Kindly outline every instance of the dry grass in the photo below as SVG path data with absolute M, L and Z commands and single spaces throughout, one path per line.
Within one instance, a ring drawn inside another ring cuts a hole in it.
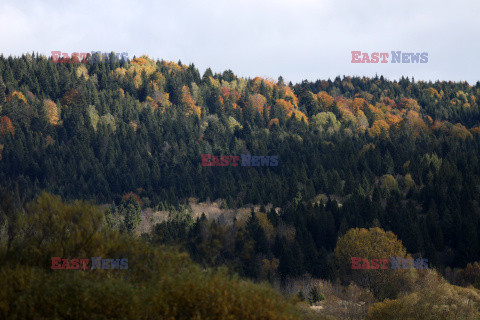
M 188 202 L 192 216 L 194 220 L 201 216 L 204 213 L 209 220 L 215 220 L 224 225 L 231 225 L 235 217 L 239 223 L 245 222 L 249 216 L 252 208 L 258 213 L 260 206 L 248 205 L 244 207 L 236 209 L 222 209 L 221 207 L 223 200 L 219 199 L 214 201 L 198 202 L 198 199 L 189 197 Z M 136 234 L 149 233 L 152 231 L 155 225 L 168 219 L 169 211 L 155 211 L 151 208 L 147 208 L 142 211 L 141 222 L 136 230 Z M 267 211 L 271 209 L 272 205 L 267 205 L 266 208 Z M 276 208 L 277 212 L 280 208 Z
M 151 208 L 147 208 L 143 210 L 142 209 L 141 221 L 139 225 L 136 230 L 136 233 L 139 234 L 146 233 L 150 233 L 153 229 L 153 228 L 156 224 L 166 220 L 168 217 L 168 211 L 155 211 Z

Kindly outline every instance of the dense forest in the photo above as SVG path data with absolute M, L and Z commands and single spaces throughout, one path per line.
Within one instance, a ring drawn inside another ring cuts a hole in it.
M 15 212 L 28 212 L 25 206 L 44 190 L 70 201 L 81 199 L 109 205 L 110 209 L 105 213 L 107 225 L 123 234 L 131 232 L 138 225 L 141 210 L 148 207 L 172 212 L 169 219 L 155 226 L 152 232 L 143 236 L 151 246 L 173 245 L 189 253 L 192 260 L 204 267 L 226 267 L 243 277 L 286 284 L 287 280 L 307 274 L 315 278 L 348 281 L 338 266 L 338 240 L 356 228 L 391 231 L 401 242 L 407 255 L 428 258 L 429 268 L 437 268 L 452 284 L 480 286 L 480 197 L 480 83 L 425 82 L 407 78 L 391 81 L 380 77 L 370 78 L 346 77 L 295 84 L 256 77 L 252 79 L 239 78 L 230 70 L 215 74 L 208 68 L 202 76 L 194 65 L 155 60 L 142 56 L 125 62 L 114 59 L 102 62 L 52 61 L 50 57 L 28 54 L 19 57 L 0 57 L 0 183 Z M 261 206 L 246 219 L 225 223 L 209 220 L 204 216 L 193 219 L 188 213 L 187 199 L 192 197 L 205 201 L 220 199 L 227 210 L 253 205 Z M 251 167 L 233 166 L 202 166 L 201 154 L 278 156 L 278 166 Z M 11 239 L 16 221 L 4 205 L 0 207 L 6 238 Z M 401 288 L 376 290 L 368 284 L 376 299 L 397 298 Z

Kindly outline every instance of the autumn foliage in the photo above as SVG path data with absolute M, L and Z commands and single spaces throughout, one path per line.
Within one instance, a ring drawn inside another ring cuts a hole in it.
M 77 90 L 73 89 L 68 91 L 62 96 L 61 100 L 62 106 L 71 106 L 81 104 L 83 99 L 81 95 Z
M 8 103 L 9 102 L 16 101 L 22 102 L 26 104 L 27 102 L 26 98 L 25 97 L 22 92 L 14 91 L 14 92 L 10 94 L 7 98 Z
M 4 135 L 9 134 L 13 135 L 15 134 L 15 130 L 11 120 L 6 116 L 4 116 L 0 118 L 0 135 Z
M 279 120 L 277 118 L 273 118 L 275 119 L 272 119 L 269 121 L 268 128 L 270 128 L 274 125 L 279 126 Z
M 334 102 L 334 98 L 324 91 L 320 91 L 316 96 L 316 97 L 321 108 L 326 109 L 327 109 L 332 106 Z
M 126 194 L 125 194 L 122 199 L 126 202 L 127 201 L 131 198 L 132 198 L 137 202 L 140 204 L 142 204 L 140 197 L 135 193 L 134 192 L 130 192 Z
M 289 118 L 293 115 L 299 121 L 303 120 L 307 125 L 308 123 L 308 119 L 306 115 L 295 107 L 292 103 L 291 101 L 287 101 L 283 99 L 279 99 L 276 101 L 276 105 L 284 110 L 287 116 L 287 118 Z
M 419 106 L 417 101 L 414 99 L 405 98 L 401 98 L 398 104 L 398 106 L 400 109 L 404 109 L 418 111 L 420 110 L 420 106 Z
M 261 115 L 263 112 L 263 107 L 264 107 L 266 103 L 266 99 L 263 95 L 256 93 L 258 94 L 251 95 L 250 98 L 250 102 L 253 108 L 259 112 Z
M 400 240 L 390 231 L 386 232 L 379 228 L 364 229 L 355 228 L 348 231 L 343 237 L 339 238 L 334 252 L 336 267 L 341 280 L 345 282 L 353 281 L 359 285 L 369 288 L 377 298 L 395 297 L 401 288 L 401 284 L 406 282 L 406 270 L 388 269 L 370 269 L 352 270 L 352 257 L 358 257 L 369 260 L 395 257 L 406 258 L 406 250 Z
M 197 106 L 195 101 L 192 97 L 189 89 L 188 86 L 183 86 L 182 89 L 182 95 L 181 100 L 182 104 L 186 111 L 187 116 L 188 115 L 194 114 L 199 117 L 200 117 L 201 113 L 201 108 Z
M 51 100 L 48 99 L 44 101 L 44 107 L 46 115 L 49 121 L 52 125 L 57 125 L 60 118 L 59 115 L 59 109 L 55 103 Z
M 373 124 L 371 128 L 369 130 L 370 135 L 374 137 L 388 137 L 389 135 L 389 126 L 387 122 L 383 120 L 376 120 Z

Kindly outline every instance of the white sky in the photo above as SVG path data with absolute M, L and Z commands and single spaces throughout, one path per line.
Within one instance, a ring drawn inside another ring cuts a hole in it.
M 383 75 L 392 80 L 405 76 L 413 77 L 417 80 L 441 80 L 464 81 L 474 84 L 480 80 L 480 0 L 433 1 L 429 0 L 382 1 L 280 0 L 228 0 L 118 1 L 68 1 L 0 0 L 0 51 L 4 56 L 21 54 L 33 51 L 51 56 L 51 51 L 74 52 L 128 52 L 128 58 L 146 54 L 155 59 L 180 60 L 185 64 L 194 63 L 201 73 L 209 66 L 215 73 L 230 69 L 237 75 L 247 77 L 262 76 L 277 79 L 281 74 L 286 81 L 299 82 L 304 79 L 312 80 L 333 78 L 338 75 L 365 76 Z M 403 52 L 428 52 L 429 61 L 425 64 L 351 64 L 351 50 L 366 52 L 387 52 L 399 50 Z

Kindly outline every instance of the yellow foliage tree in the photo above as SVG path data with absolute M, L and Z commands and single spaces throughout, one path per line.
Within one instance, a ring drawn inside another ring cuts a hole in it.
M 128 76 L 132 79 L 133 78 L 134 85 L 136 89 L 143 85 L 141 75 L 144 71 L 147 77 L 149 77 L 157 70 L 157 66 L 155 62 L 146 55 L 142 55 L 141 57 L 132 59 L 131 63 L 129 65 L 127 72 Z M 118 74 L 122 74 L 122 70 L 120 69 Z
M 227 120 L 227 125 L 229 129 L 233 132 L 235 129 L 237 127 L 241 129 L 244 127 L 234 118 L 235 117 L 229 116 Z
M 368 120 L 365 114 L 362 110 L 358 110 L 356 115 L 357 121 L 357 126 L 363 130 L 365 130 L 368 128 L 369 124 Z
M 439 98 L 440 98 L 440 95 L 436 89 L 432 87 L 430 87 L 425 90 L 430 97 Z
M 397 180 L 391 175 L 389 174 L 385 175 L 384 175 L 381 180 L 381 187 L 386 196 L 390 195 L 392 192 L 399 191 L 398 184 Z
M 408 270 L 391 269 L 389 264 L 387 269 L 356 269 L 352 269 L 352 257 L 358 257 L 370 261 L 373 259 L 389 259 L 395 257 L 406 258 L 406 250 L 403 246 L 402 242 L 390 231 L 386 232 L 379 228 L 362 229 L 356 228 L 348 230 L 346 234 L 338 239 L 336 247 L 334 251 L 335 261 L 335 267 L 338 271 L 338 275 L 344 284 L 352 281 L 361 286 L 369 288 L 377 298 L 394 297 L 399 293 L 402 288 L 401 284 L 405 282 Z
M 153 74 L 153 76 L 152 77 L 161 90 L 163 90 L 166 83 L 166 81 L 165 77 L 161 72 L 157 71 Z
M 406 98 L 402 98 L 401 100 L 400 98 L 399 104 L 398 104 L 401 109 L 411 110 L 416 111 L 420 111 L 420 107 L 415 99 Z
M 188 66 L 184 65 L 180 66 L 179 64 L 172 61 L 162 61 L 162 63 L 168 70 L 168 74 L 170 75 L 179 72 L 188 68 Z
M 90 122 L 95 132 L 97 129 L 98 123 L 100 119 L 100 117 L 94 105 L 89 105 L 87 108 L 87 114 L 90 120 Z
M 57 125 L 59 120 L 60 120 L 60 114 L 59 109 L 55 103 L 51 100 L 47 99 L 48 100 L 44 100 L 44 109 L 47 117 L 49 121 L 52 125 Z
M 383 120 L 376 120 L 372 125 L 370 129 L 369 130 L 370 135 L 373 137 L 389 137 L 389 127 L 388 123 Z
M 80 64 L 78 68 L 77 66 L 76 72 L 76 76 L 79 78 L 83 77 L 82 76 L 87 80 L 89 79 L 89 76 L 88 71 L 85 65 L 86 64 Z
M 14 91 L 14 92 L 10 94 L 7 98 L 8 103 L 9 102 L 13 102 L 11 101 L 14 100 L 20 101 L 26 104 L 27 104 L 27 101 L 25 97 L 22 92 Z
M 113 71 L 113 73 L 116 77 L 121 78 L 125 76 L 127 72 L 127 70 L 125 68 L 121 67 L 117 68 Z
M 347 108 L 342 107 L 340 110 L 341 117 L 345 124 L 350 125 L 351 125 L 355 124 L 357 119 L 356 118 L 351 111 Z M 341 103 L 340 105 L 342 105 Z

